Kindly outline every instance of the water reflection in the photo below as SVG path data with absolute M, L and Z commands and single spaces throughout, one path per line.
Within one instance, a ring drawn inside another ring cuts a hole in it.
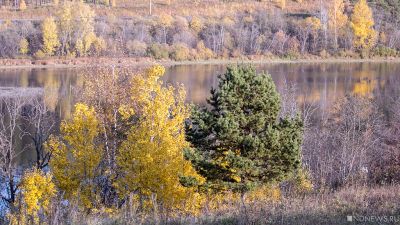
M 0 87 L 39 87 L 43 89 L 45 104 L 62 118 L 69 118 L 73 103 L 73 87 L 82 83 L 79 79 L 79 72 L 75 69 L 8 69 L 6 70 L 0 70 Z
M 278 64 L 258 65 L 256 69 L 267 71 L 272 75 L 278 89 L 282 90 L 287 83 L 291 84 L 295 84 L 296 88 L 297 99 L 298 103 L 311 102 L 315 103 L 323 109 L 327 109 L 336 99 L 344 96 L 345 94 L 352 93 L 359 95 L 372 97 L 383 89 L 388 79 L 395 79 L 400 70 L 400 63 L 321 63 L 317 64 L 309 63 L 294 63 L 292 64 Z M 196 103 L 204 103 L 204 101 L 209 95 L 209 90 L 211 86 L 216 86 L 217 82 L 217 75 L 223 73 L 225 66 L 221 65 L 195 65 L 191 66 L 175 66 L 168 69 L 166 77 L 166 81 L 171 83 L 180 82 L 184 84 L 188 92 L 188 99 Z
M 400 63 L 303 63 L 293 63 L 291 64 L 270 64 L 258 65 L 256 69 L 267 71 L 272 75 L 278 89 L 282 90 L 287 83 L 296 85 L 297 100 L 299 103 L 312 102 L 324 109 L 328 108 L 336 99 L 341 97 L 348 93 L 354 93 L 360 95 L 373 97 L 376 93 L 391 94 L 385 90 L 386 86 L 394 85 L 400 70 Z M 40 87 L 44 89 L 45 101 L 48 107 L 58 113 L 61 118 L 69 118 L 74 102 L 73 91 L 75 87 L 82 85 L 83 80 L 78 69 L 9 69 L 5 70 L 0 70 L 0 87 Z M 213 86 L 217 86 L 217 75 L 223 73 L 226 67 L 225 65 L 183 65 L 168 67 L 164 80 L 168 83 L 174 84 L 179 83 L 183 83 L 187 90 L 188 101 L 200 104 L 204 104 L 205 100 L 209 95 L 209 89 Z

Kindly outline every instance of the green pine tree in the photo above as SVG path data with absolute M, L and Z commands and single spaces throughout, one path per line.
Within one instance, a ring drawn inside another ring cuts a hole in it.
M 192 148 L 185 151 L 186 157 L 191 161 L 198 172 L 207 179 L 205 188 L 216 191 L 231 190 L 244 193 L 255 187 L 276 181 L 280 181 L 301 167 L 301 160 L 300 156 L 303 124 L 300 118 L 279 118 L 280 104 L 280 96 L 270 75 L 265 73 L 257 74 L 255 68 L 251 66 L 230 66 L 224 75 L 219 76 L 219 82 L 218 89 L 211 89 L 211 98 L 207 100 L 209 108 L 195 108 L 187 125 L 187 139 L 192 143 Z

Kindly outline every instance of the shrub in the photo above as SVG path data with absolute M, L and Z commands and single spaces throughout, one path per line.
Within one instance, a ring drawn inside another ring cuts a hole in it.
M 171 58 L 177 61 L 181 61 L 188 60 L 190 56 L 190 50 L 185 44 L 180 43 L 173 45 L 172 51 L 170 55 L 170 59 Z
M 242 51 L 241 53 L 240 49 L 235 49 L 230 52 L 230 56 L 234 58 L 242 58 L 243 56 Z M 226 57 L 225 55 L 224 57 Z
M 19 54 L 19 50 L 20 46 L 19 46 L 21 38 L 19 34 L 14 30 L 12 30 L 6 29 L 8 30 L 0 31 L 0 57 L 6 57 L 10 58 L 14 57 Z
M 197 39 L 195 35 L 191 32 L 187 30 L 183 30 L 178 32 L 172 37 L 173 43 L 182 43 L 188 46 L 189 47 L 193 47 L 197 43 Z
M 134 56 L 144 56 L 146 55 L 147 45 L 146 43 L 136 40 L 130 40 L 127 42 L 127 46 L 128 54 Z
M 167 59 L 169 55 L 169 49 L 168 45 L 164 44 L 152 44 L 147 50 L 147 54 L 150 56 L 154 57 L 156 59 Z
M 34 169 L 33 170 L 25 172 L 22 178 L 20 185 L 20 191 L 18 194 L 15 204 L 16 208 L 8 216 L 11 224 L 40 224 L 45 217 L 50 213 L 52 201 L 56 195 L 56 188 L 54 183 L 53 183 L 51 174 L 46 174 L 40 170 Z
M 288 51 L 287 53 L 283 55 L 283 58 L 289 60 L 295 60 L 299 58 L 299 53 L 297 53 L 292 51 Z
M 348 58 L 356 58 L 357 56 L 358 55 L 354 52 L 350 50 L 344 50 L 342 51 L 341 51 L 337 54 L 341 57 Z
M 285 55 L 284 53 L 284 58 L 291 59 L 297 59 L 299 56 L 300 55 L 299 51 L 300 43 L 296 37 L 290 37 L 287 43 L 287 51 Z
M 189 25 L 191 29 L 197 33 L 198 33 L 202 30 L 203 26 L 203 25 L 201 21 L 198 17 L 193 17 L 192 20 L 191 20 Z
M 196 49 L 197 53 L 195 57 L 197 59 L 209 59 L 214 57 L 214 55 L 213 51 L 205 46 L 203 41 L 199 41 L 196 47 Z
M 26 38 L 22 38 L 24 39 L 21 39 L 20 43 L 20 47 L 19 51 L 21 55 L 22 54 L 24 55 L 28 53 L 29 51 L 29 44 Z
M 38 50 L 34 55 L 35 58 L 38 59 L 43 59 L 47 56 L 46 55 L 42 50 Z
M 398 54 L 397 50 L 389 47 L 383 46 L 377 46 L 372 52 L 372 56 L 385 57 L 396 57 Z
M 329 58 L 330 56 L 330 55 L 324 48 L 321 52 L 320 50 L 319 56 L 322 58 Z
M 26 10 L 27 8 L 27 6 L 25 0 L 20 0 L 19 6 L 19 10 L 22 11 Z
M 99 37 L 95 37 L 97 38 L 94 40 L 92 45 L 94 49 L 94 51 L 96 55 L 100 55 L 103 51 L 105 51 L 107 47 L 107 43 L 106 42 L 103 38 Z
M 310 172 L 304 169 L 299 169 L 299 170 L 292 174 L 292 175 L 288 180 L 283 183 L 283 186 L 287 193 L 294 194 L 303 194 L 310 193 L 313 189 L 313 185 L 311 181 L 311 177 Z
M 370 50 L 368 49 L 363 49 L 359 51 L 360 56 L 362 59 L 369 58 L 371 54 Z

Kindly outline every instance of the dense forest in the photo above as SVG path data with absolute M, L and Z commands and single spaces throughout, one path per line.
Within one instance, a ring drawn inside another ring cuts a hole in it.
M 340 0 L 318 1 L 290 1 L 282 0 L 277 2 L 251 1 L 155 1 L 139 1 L 127 2 L 115 0 L 79 2 L 39 1 L 15 0 L 0 2 L 2 6 L 0 20 L 0 58 L 27 58 L 42 59 L 54 56 L 67 58 L 82 57 L 129 57 L 178 60 L 176 61 L 239 58 L 258 59 L 281 58 L 285 59 L 337 57 L 341 58 L 396 57 L 398 52 L 400 34 L 397 28 L 400 17 L 400 6 L 396 0 L 365 1 L 346 1 Z

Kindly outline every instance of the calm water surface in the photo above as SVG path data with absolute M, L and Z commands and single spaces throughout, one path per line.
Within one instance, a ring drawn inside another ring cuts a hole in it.
M 382 93 L 385 89 L 391 85 L 398 84 L 394 81 L 400 80 L 400 63 L 297 63 L 290 64 L 270 64 L 258 65 L 256 69 L 269 72 L 272 76 L 278 89 L 282 90 L 286 84 L 294 84 L 296 88 L 297 101 L 301 103 L 304 102 L 312 102 L 324 109 L 330 106 L 335 100 L 349 93 L 353 93 L 372 96 L 377 93 Z M 43 88 L 47 102 L 53 110 L 57 111 L 62 118 L 68 118 L 74 103 L 73 98 L 73 87 L 81 85 L 83 80 L 78 69 L 6 69 L 0 71 L 0 92 L 2 87 L 16 87 Z M 174 84 L 179 83 L 183 83 L 187 90 L 187 97 L 189 102 L 203 104 L 208 96 L 210 88 L 217 85 L 217 75 L 225 71 L 225 65 L 180 65 L 167 68 L 166 74 L 163 79 L 168 83 Z

